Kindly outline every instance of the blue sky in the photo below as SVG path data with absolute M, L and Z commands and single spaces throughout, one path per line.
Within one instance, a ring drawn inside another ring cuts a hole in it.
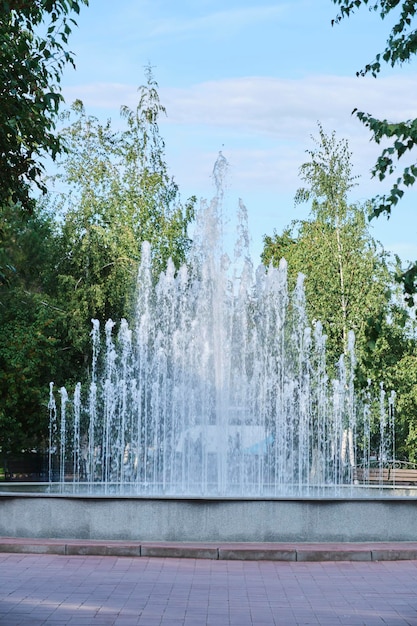
M 333 28 L 330 23 L 337 11 L 331 0 L 230 0 L 226 3 L 214 0 L 90 0 L 90 7 L 83 8 L 69 44 L 76 56 L 77 71 L 66 69 L 62 85 L 67 105 L 77 98 L 82 99 L 88 112 L 104 120 L 111 117 L 115 125 L 120 123 L 120 105 L 137 105 L 137 87 L 144 82 L 144 67 L 151 63 L 159 88 L 159 95 L 169 114 L 161 123 L 161 133 L 165 140 L 167 163 L 180 188 L 183 199 L 191 195 L 210 199 L 214 192 L 211 172 L 220 149 L 230 164 L 227 194 L 227 210 L 233 214 L 240 196 L 247 207 L 254 259 L 258 261 L 264 234 L 279 232 L 294 219 L 308 217 L 309 207 L 294 207 L 293 197 L 301 183 L 297 171 L 306 158 L 305 151 L 314 147 L 310 135 L 317 136 L 317 121 L 329 135 L 334 130 L 338 138 L 348 140 L 356 173 L 360 174 L 359 185 L 352 193 L 351 201 L 364 200 L 388 189 L 388 184 L 372 180 L 369 172 L 380 150 L 370 140 L 370 134 L 351 113 L 354 107 L 394 121 L 417 117 L 416 64 L 411 64 L 392 70 L 386 67 L 378 79 L 356 77 L 355 73 L 383 47 L 391 21 L 381 21 L 377 14 L 362 10 Z M 373 222 L 373 234 L 389 250 L 396 252 L 405 260 L 417 260 L 417 191 L 410 191 L 388 222 L 384 216 Z

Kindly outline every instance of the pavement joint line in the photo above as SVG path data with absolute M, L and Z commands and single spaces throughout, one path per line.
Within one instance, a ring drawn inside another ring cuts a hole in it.
M 286 543 L 200 542 L 131 541 L 74 539 L 54 539 L 2 537 L 0 541 L 0 553 L 52 554 L 70 556 L 80 555 L 85 556 L 111 556 L 210 559 L 215 560 L 247 560 L 258 561 L 262 560 L 279 561 L 318 562 L 333 561 L 382 561 L 417 560 L 417 542 L 339 543 Z

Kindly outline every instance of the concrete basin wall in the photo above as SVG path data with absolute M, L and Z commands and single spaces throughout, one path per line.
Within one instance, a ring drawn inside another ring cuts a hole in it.
M 316 542 L 417 541 L 417 498 L 390 498 L 348 499 L 326 498 L 291 499 L 225 499 L 159 498 L 32 494 L 2 494 L 0 496 L 0 535 L 10 537 L 94 539 L 143 541 L 260 542 Z

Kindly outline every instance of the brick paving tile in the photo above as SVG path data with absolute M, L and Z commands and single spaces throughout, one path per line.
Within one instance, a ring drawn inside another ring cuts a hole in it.
M 261 626 L 265 625 L 282 626 L 318 625 L 325 626 L 417 626 L 417 561 L 339 561 L 335 562 L 253 561 L 143 557 L 69 555 L 4 553 L 0 553 L 0 626 Z

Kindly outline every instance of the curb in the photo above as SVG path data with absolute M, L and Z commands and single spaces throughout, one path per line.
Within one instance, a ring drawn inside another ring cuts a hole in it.
M 375 543 L 322 543 L 318 544 L 260 543 L 228 543 L 142 542 L 107 541 L 99 540 L 41 539 L 5 537 L 0 539 L 0 553 L 39 554 L 77 556 L 155 557 L 160 558 L 186 558 L 193 559 L 271 561 L 305 562 L 346 561 L 384 561 L 417 560 L 417 542 Z

